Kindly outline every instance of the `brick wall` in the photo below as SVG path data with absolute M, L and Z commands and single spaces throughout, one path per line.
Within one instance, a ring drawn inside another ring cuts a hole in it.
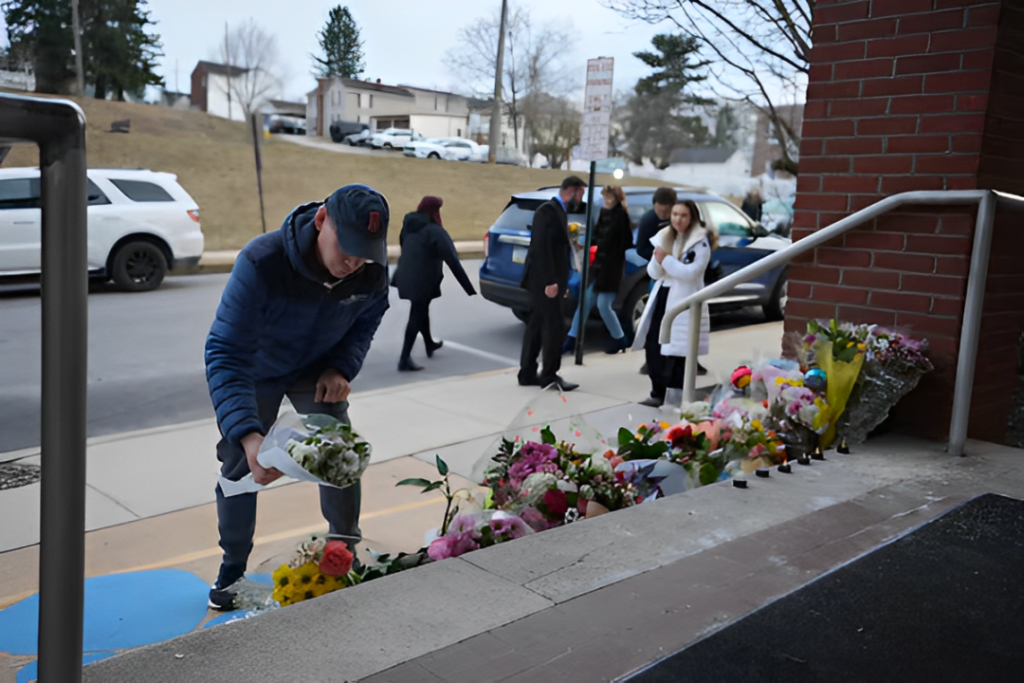
M 915 190 L 972 189 L 989 186 L 1019 192 L 1024 141 L 1016 132 L 1024 115 L 1021 58 L 1015 46 L 1024 44 L 1020 22 L 1006 21 L 1021 12 L 1003 8 L 1000 0 L 819 0 L 815 10 L 814 45 L 803 131 L 794 234 L 795 240 L 894 193 Z M 940 439 L 947 433 L 975 214 L 975 209 L 918 207 L 889 214 L 819 249 L 791 267 L 787 330 L 802 330 L 808 318 L 830 318 L 904 326 L 928 338 L 937 368 L 889 420 L 888 426 Z M 976 414 L 984 413 L 984 423 L 972 424 L 972 435 L 997 441 L 1004 439 L 1010 389 L 1006 390 L 1003 365 L 983 353 L 978 370 Z M 1002 294 L 985 316 L 984 343 L 1003 349 L 1017 323 L 1008 311 L 1020 297 L 1013 274 L 994 264 L 992 273 Z M 1005 234 L 997 242 L 1008 255 L 1024 240 Z M 1005 145 L 1008 136 L 1020 147 Z M 1002 233 L 1014 229 L 1007 221 Z M 1001 412 L 1001 432 L 995 433 Z

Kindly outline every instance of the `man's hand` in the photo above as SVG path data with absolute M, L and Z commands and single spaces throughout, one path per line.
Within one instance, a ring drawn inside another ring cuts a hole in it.
M 347 380 L 334 368 L 327 368 L 321 375 L 318 380 L 316 388 L 315 402 L 322 403 L 336 403 L 346 401 L 350 393 L 350 386 Z
M 654 253 L 654 257 L 659 264 L 661 264 L 666 256 L 667 256 L 667 252 L 660 247 L 655 247 Z
M 558 284 L 552 284 L 547 286 L 546 286 L 544 291 L 545 295 L 549 298 L 555 298 L 558 293 Z
M 256 432 L 252 432 L 243 437 L 240 442 L 243 449 L 251 472 L 256 483 L 262 485 L 268 485 L 282 476 L 281 472 L 275 468 L 265 468 L 261 466 L 257 460 L 257 455 L 264 440 L 264 436 Z

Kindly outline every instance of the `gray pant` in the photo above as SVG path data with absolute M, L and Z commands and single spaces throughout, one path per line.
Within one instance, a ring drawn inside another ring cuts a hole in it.
M 216 492 L 219 537 L 223 555 L 217 586 L 223 588 L 233 583 L 244 575 L 253 545 L 256 519 L 256 493 L 247 493 L 225 498 L 218 484 Z M 297 412 L 301 414 L 317 413 L 328 414 L 348 424 L 347 403 L 315 403 L 316 384 L 321 368 L 305 372 L 289 389 L 270 383 L 256 386 L 256 398 L 260 422 L 265 434 L 276 420 L 284 395 L 288 397 Z M 344 536 L 353 552 L 362 535 L 358 525 L 361 500 L 361 488 L 359 482 L 345 489 L 327 486 L 319 486 L 321 511 L 329 526 L 329 533 Z M 222 438 L 217 446 L 217 457 L 222 464 L 221 475 L 230 480 L 237 480 L 249 473 L 249 467 L 243 450 L 239 444 Z

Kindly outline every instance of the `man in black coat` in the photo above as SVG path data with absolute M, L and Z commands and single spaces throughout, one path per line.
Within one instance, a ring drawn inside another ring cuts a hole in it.
M 571 253 L 571 247 L 568 229 L 567 204 L 581 204 L 586 184 L 580 177 L 569 176 L 562 182 L 558 195 L 536 209 L 532 225 L 531 241 L 525 262 L 522 287 L 529 292 L 531 312 L 523 342 L 518 380 L 521 386 L 557 384 L 563 391 L 571 391 L 579 386 L 560 378 L 561 350 L 566 331 L 561 302 L 567 292 Z M 538 374 L 538 354 L 542 361 L 542 371 Z
M 642 216 L 639 222 L 635 246 L 638 255 L 649 262 L 653 255 L 654 245 L 650 242 L 660 229 L 668 225 L 672 208 L 676 202 L 677 196 L 675 189 L 660 186 L 655 192 L 653 198 L 653 207 Z

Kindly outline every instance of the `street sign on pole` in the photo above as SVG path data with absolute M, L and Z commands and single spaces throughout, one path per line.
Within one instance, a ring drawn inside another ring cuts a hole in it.
M 584 252 L 581 276 L 582 280 L 578 306 L 579 322 L 575 356 L 575 365 L 582 365 L 588 309 L 586 305 L 589 282 L 589 262 L 592 238 L 593 217 L 597 215 L 594 204 L 594 193 L 596 162 L 607 158 L 613 98 L 612 86 L 614 58 L 588 59 L 583 122 L 581 127 L 580 158 L 590 162 Z
M 614 58 L 598 58 L 588 60 L 583 119 L 580 142 L 580 159 L 588 161 L 599 161 L 607 158 L 613 100 L 613 76 Z

